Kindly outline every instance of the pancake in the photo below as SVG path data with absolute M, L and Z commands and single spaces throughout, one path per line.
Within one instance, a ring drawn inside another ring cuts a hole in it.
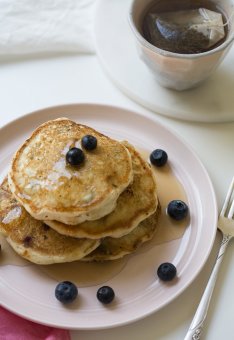
M 56 220 L 68 224 L 76 224 L 88 220 L 95 220 L 110 213 L 115 208 L 117 199 L 132 180 L 132 166 L 130 154 L 124 145 L 84 125 L 78 124 L 65 118 L 49 121 L 38 127 L 19 149 L 13 158 L 8 178 L 11 191 L 15 197 L 28 212 L 33 217 L 40 220 Z M 97 137 L 97 149 L 90 151 L 83 150 L 85 157 L 84 163 L 78 166 L 72 166 L 66 163 L 66 155 L 70 148 L 75 147 L 81 148 L 81 138 L 86 135 L 91 135 Z
M 103 239 L 98 247 L 91 253 L 85 257 L 80 261 L 102 261 L 119 259 L 128 254 L 135 252 L 144 242 L 149 241 L 153 237 L 157 227 L 158 221 L 158 217 L 160 210 L 159 206 L 157 211 L 152 215 L 143 221 L 133 230 L 128 234 L 122 237 L 118 238 L 114 238 L 108 237 Z
M 100 244 L 99 240 L 78 239 L 64 236 L 58 233 L 46 225 L 41 221 L 36 220 L 28 214 L 28 213 L 16 200 L 11 193 L 5 180 L 0 187 L 0 232 L 5 236 L 7 241 L 15 251 L 17 253 L 24 258 L 34 263 L 46 265 L 49 264 L 75 261 L 80 259 L 92 251 Z
M 124 142 L 124 144 L 130 152 L 132 160 L 133 174 L 133 182 L 128 187 L 120 196 L 117 202 L 117 205 L 115 210 L 109 214 L 98 220 L 92 221 L 87 221 L 77 225 L 77 226 L 60 223 L 56 221 L 44 221 L 46 223 L 58 232 L 62 234 L 74 237 L 85 237 L 93 239 L 98 239 L 109 236 L 112 237 L 117 238 L 127 234 L 132 230 L 143 220 L 155 212 L 158 204 L 158 200 L 156 190 L 156 184 L 153 172 L 149 164 L 143 160 L 139 153 L 129 143 Z

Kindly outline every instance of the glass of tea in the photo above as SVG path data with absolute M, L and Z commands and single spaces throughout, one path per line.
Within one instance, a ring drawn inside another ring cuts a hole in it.
M 131 6 L 129 16 L 130 25 L 136 41 L 139 54 L 141 58 L 153 73 L 159 84 L 165 87 L 181 91 L 195 87 L 208 78 L 219 65 L 230 49 L 234 40 L 234 0 L 133 0 Z

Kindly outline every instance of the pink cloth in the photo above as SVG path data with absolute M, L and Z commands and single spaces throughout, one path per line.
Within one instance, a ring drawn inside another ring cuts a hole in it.
M 69 331 L 54 328 L 37 324 L 33 322 L 24 319 L 0 307 L 0 339 L 3 340 L 70 340 Z

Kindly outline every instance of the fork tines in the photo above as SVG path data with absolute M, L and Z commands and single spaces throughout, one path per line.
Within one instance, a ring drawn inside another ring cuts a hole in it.
M 228 190 L 227 196 L 226 196 L 224 204 L 220 214 L 220 216 L 225 216 L 229 218 L 232 218 L 234 214 L 234 197 L 232 197 L 234 193 L 234 176 L 231 182 L 230 186 Z

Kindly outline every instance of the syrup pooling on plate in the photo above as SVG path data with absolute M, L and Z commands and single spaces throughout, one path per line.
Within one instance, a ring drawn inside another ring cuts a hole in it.
M 70 281 L 74 283 L 79 287 L 88 287 L 97 285 L 102 284 L 108 281 L 118 275 L 124 268 L 128 261 L 127 257 L 117 260 L 113 261 L 97 262 L 75 262 L 60 264 L 55 264 L 47 266 L 40 266 L 39 269 L 49 277 L 59 282 L 66 280 Z
M 161 212 L 159 218 L 158 224 L 155 235 L 151 241 L 144 244 L 141 247 L 137 252 L 138 253 L 145 251 L 150 248 L 157 245 L 174 240 L 178 239 L 182 237 L 186 229 L 189 224 L 189 217 L 185 218 L 186 219 L 180 221 L 176 221 L 172 219 L 168 216 L 166 211 L 169 202 L 175 199 L 183 200 L 188 205 L 188 200 L 184 189 L 182 185 L 178 179 L 174 174 L 170 165 L 170 155 L 168 155 L 169 161 L 167 164 L 159 168 L 152 166 L 152 169 L 155 175 L 157 184 L 157 192 L 159 200 L 161 207 Z M 140 148 L 140 152 L 143 158 L 147 161 L 149 161 L 149 152 L 148 152 Z

